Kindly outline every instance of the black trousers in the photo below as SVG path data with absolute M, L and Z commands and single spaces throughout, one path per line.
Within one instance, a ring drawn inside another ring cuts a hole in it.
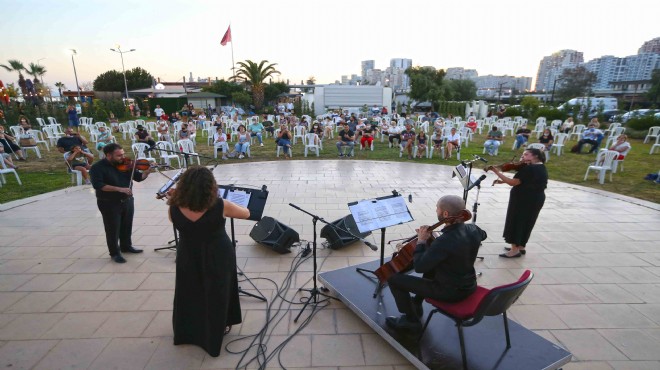
M 97 199 L 97 205 L 102 216 L 106 235 L 107 244 L 110 256 L 118 255 L 121 249 L 126 249 L 133 246 L 131 238 L 134 212 L 134 198 L 131 197 L 123 201 L 109 201 Z
M 401 144 L 401 138 L 400 134 L 390 134 L 389 137 L 389 141 L 392 145 L 394 140 L 395 138 L 399 144 L 400 142 Z
M 588 139 L 583 139 L 578 142 L 578 153 L 580 153 L 584 144 L 590 144 L 591 146 L 589 153 L 593 153 L 597 151 L 598 147 L 598 143 L 596 140 Z
M 443 286 L 431 279 L 409 275 L 407 274 L 399 273 L 391 276 L 387 281 L 399 311 L 409 317 L 415 318 L 415 312 L 413 302 L 421 303 L 424 298 L 430 298 L 441 301 L 448 302 L 456 302 L 464 299 L 471 294 L 471 291 L 459 290 L 449 286 Z M 411 297 L 410 293 L 415 293 L 415 298 Z

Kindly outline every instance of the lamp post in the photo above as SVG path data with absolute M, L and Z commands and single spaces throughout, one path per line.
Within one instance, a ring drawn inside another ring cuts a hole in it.
M 565 78 L 560 77 L 556 77 L 554 81 L 553 86 L 551 97 L 551 105 L 555 104 L 554 103 L 554 95 L 557 82 L 562 80 Z
M 78 81 L 77 75 L 74 58 L 74 55 L 77 55 L 77 53 L 76 49 L 69 49 L 71 53 L 71 57 L 73 66 L 77 89 L 78 101 L 79 103 L 81 100 L 80 87 Z
M 123 54 L 132 52 L 136 50 L 137 49 L 131 49 L 128 51 L 122 51 L 119 45 L 117 45 L 117 50 L 116 50 L 112 48 L 110 50 L 112 51 L 120 54 L 122 63 L 122 69 L 124 80 L 125 88 L 125 92 L 126 96 L 125 97 L 127 101 L 128 99 L 127 81 L 126 79 L 124 63 L 123 58 Z

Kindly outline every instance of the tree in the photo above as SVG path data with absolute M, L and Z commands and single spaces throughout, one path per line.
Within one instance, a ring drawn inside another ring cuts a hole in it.
M 55 85 L 58 89 L 59 95 L 61 99 L 62 96 L 62 89 L 66 88 L 65 87 L 64 83 L 60 82 L 56 82 Z
M 26 69 L 23 63 L 17 60 L 8 60 L 8 65 L 3 65 L 5 64 L 0 65 L 2 67 L 6 70 L 10 72 L 14 71 L 19 73 L 19 86 L 24 96 L 27 92 L 26 87 L 26 83 L 24 77 L 21 72 Z
M 38 79 L 37 76 L 42 76 L 46 71 L 45 67 L 38 65 L 39 64 L 30 63 L 27 69 L 25 69 L 26 73 L 27 73 L 32 76 L 33 76 L 33 81 Z
M 432 104 L 432 110 L 435 110 L 435 102 L 446 98 L 448 94 L 447 86 L 442 83 L 445 75 L 445 70 L 437 70 L 432 67 L 410 67 L 405 72 L 410 78 L 411 89 L 408 95 L 410 98 L 420 102 L 430 101 Z
M 264 95 L 264 102 L 269 103 L 277 100 L 279 95 L 283 93 L 288 93 L 290 89 L 286 83 L 282 82 L 277 82 L 275 83 L 271 83 L 265 86 Z
M 657 104 L 660 99 L 660 69 L 656 69 L 652 71 L 651 82 L 651 86 L 647 92 L 647 96 L 649 100 L 653 105 Z
M 477 88 L 475 82 L 471 80 L 450 80 L 446 81 L 447 87 L 451 95 L 451 100 L 462 101 L 466 101 L 473 100 L 476 96 Z
M 266 60 L 262 60 L 259 64 L 255 63 L 250 60 L 246 60 L 245 62 L 239 62 L 237 63 L 240 68 L 236 72 L 235 79 L 243 82 L 252 89 L 253 102 L 257 111 L 258 111 L 263 107 L 265 86 L 264 81 L 268 78 L 281 73 L 275 69 L 276 63 L 271 64 Z
M 583 66 L 579 66 L 574 68 L 564 69 L 564 70 L 558 80 L 561 84 L 561 86 L 557 88 L 557 96 L 564 100 L 568 100 L 575 97 L 588 96 L 591 90 L 591 87 L 596 80 L 597 76 L 595 73 L 589 71 Z
M 229 97 L 231 97 L 234 92 L 243 91 L 243 87 L 233 82 L 227 81 L 223 79 L 221 80 L 217 80 L 209 86 L 204 86 L 201 91 L 207 92 L 211 92 Z
M 96 77 L 93 83 L 93 89 L 97 91 L 112 91 L 123 92 L 125 91 L 124 78 L 121 72 L 114 70 L 110 70 Z M 138 89 L 151 87 L 153 83 L 153 76 L 139 66 L 130 70 L 126 71 L 126 83 L 128 90 Z

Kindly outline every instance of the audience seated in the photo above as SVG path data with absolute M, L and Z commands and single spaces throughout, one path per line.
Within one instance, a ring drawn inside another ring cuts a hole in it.
M 168 122 L 167 120 L 159 120 L 157 124 L 157 129 L 159 141 L 171 141 Z
M 155 140 L 150 136 L 148 131 L 144 129 L 143 125 L 138 125 L 137 127 L 137 131 L 134 135 L 137 143 L 144 143 L 151 147 L 155 145 Z
M 389 138 L 390 146 L 394 146 L 394 140 L 398 141 L 396 142 L 397 147 L 401 142 L 401 135 L 400 135 L 403 129 L 403 127 L 398 125 L 393 121 L 388 130 L 388 134 Z
M 102 151 L 103 147 L 108 144 L 112 142 L 114 142 L 114 138 L 110 133 L 105 126 L 100 126 L 98 127 L 99 133 L 96 140 L 97 140 L 96 149 L 100 151 Z
M 277 135 L 276 142 L 277 146 L 281 146 L 283 148 L 285 160 L 291 157 L 291 141 L 293 137 L 286 124 L 282 124 Z
M 217 151 L 219 150 L 222 151 L 222 159 L 227 161 L 227 155 L 229 152 L 229 147 L 227 141 L 227 135 L 223 132 L 222 127 L 217 127 L 213 137 L 214 141 L 214 150 Z
M 515 149 L 519 149 L 521 146 L 525 146 L 528 141 L 531 134 L 531 130 L 527 128 L 527 126 L 524 122 L 516 132 L 516 138 Z
M 422 158 L 422 155 L 426 153 L 427 147 L 427 137 L 424 131 L 420 131 L 416 138 L 417 140 L 417 158 Z
M 256 122 L 255 123 L 256 119 L 252 119 L 250 125 L 249 123 L 248 130 L 249 132 L 251 137 L 257 137 L 257 138 L 259 142 L 260 146 L 263 146 L 263 140 L 262 133 L 265 129 L 263 124 L 260 122 Z
M 4 145 L 0 145 L 0 156 L 4 162 L 7 168 L 14 169 L 18 169 L 18 166 L 14 165 L 11 154 L 5 153 Z
M 316 121 L 313 121 L 312 126 L 309 132 L 312 133 L 317 134 L 319 140 L 314 143 L 316 145 L 320 145 L 319 141 L 323 139 L 324 134 L 324 130 L 321 127 L 318 121 L 314 120 Z
M 234 151 L 238 156 L 239 159 L 243 159 L 247 153 L 246 154 L 250 141 L 250 135 L 247 131 L 245 125 L 240 125 L 238 128 L 238 141 L 235 145 Z
M 85 137 L 76 132 L 75 133 L 71 127 L 64 129 L 65 136 L 58 139 L 56 146 L 59 152 L 63 154 L 70 151 L 73 146 L 76 145 L 80 146 L 84 151 L 90 153 L 87 147 L 88 142 Z
M 20 161 L 25 161 L 25 157 L 21 148 L 17 145 L 16 140 L 13 136 L 5 133 L 4 126 L 0 125 L 0 143 L 3 147 L 5 153 L 13 153 L 17 155 Z
M 619 152 L 619 156 L 617 158 L 619 161 L 624 159 L 631 149 L 631 145 L 627 140 L 627 135 L 623 134 L 622 134 L 618 136 L 616 142 L 608 149 Z
M 342 130 L 338 134 L 338 140 L 336 144 L 338 151 L 339 157 L 343 157 L 344 155 L 342 151 L 342 147 L 346 146 L 350 149 L 346 155 L 348 158 L 352 155 L 355 144 L 355 132 L 349 128 L 348 122 L 342 122 Z
M 95 157 L 91 154 L 82 150 L 81 146 L 75 144 L 65 155 L 65 159 L 70 169 L 80 171 L 84 180 L 84 184 L 91 184 L 88 172 L 91 168 L 90 164 Z
M 496 153 L 498 149 L 502 142 L 503 134 L 496 125 L 493 125 L 487 135 L 487 139 L 484 144 L 487 153 L 492 156 Z
M 452 127 L 449 133 L 445 136 L 446 142 L 446 146 L 445 159 L 449 159 L 452 157 L 452 153 L 454 149 L 459 150 L 460 146 L 461 136 L 457 131 L 455 127 Z
M 574 125 L 573 117 L 568 117 L 561 126 L 560 128 L 560 132 L 565 133 L 570 133 L 570 132 Z
M 597 151 L 600 144 L 604 136 L 603 132 L 596 128 L 596 123 L 590 122 L 588 126 L 588 129 L 582 132 L 581 140 L 579 140 L 577 146 L 576 151 L 578 154 L 581 153 L 582 148 L 584 144 L 590 144 L 591 148 L 588 153 L 594 153 Z
M 545 128 L 542 135 L 539 139 L 539 143 L 541 143 L 545 145 L 545 151 L 549 152 L 552 147 L 554 140 L 553 136 L 549 128 Z
M 366 124 L 364 128 L 362 130 L 362 136 L 360 140 L 360 144 L 362 149 L 367 148 L 371 148 L 371 146 L 373 142 L 375 133 L 377 129 L 377 126 L 375 125 L 370 124 Z
M 473 133 L 477 133 L 476 132 L 478 126 L 478 123 L 476 122 L 476 118 L 475 116 L 471 116 L 468 118 L 468 122 L 464 125 L 467 127 L 471 129 Z
M 401 132 L 401 148 L 402 152 L 405 149 L 408 154 L 408 159 L 412 159 L 412 153 L 413 147 L 415 142 L 416 134 L 412 129 L 412 124 L 411 120 L 406 120 L 405 126 L 405 130 Z

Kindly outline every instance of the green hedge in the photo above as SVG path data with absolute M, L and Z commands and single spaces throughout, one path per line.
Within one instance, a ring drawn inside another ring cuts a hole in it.
M 653 116 L 645 116 L 641 117 L 633 118 L 626 122 L 626 126 L 634 130 L 641 131 L 648 131 L 651 127 L 656 126 L 660 126 L 660 118 L 656 118 Z

